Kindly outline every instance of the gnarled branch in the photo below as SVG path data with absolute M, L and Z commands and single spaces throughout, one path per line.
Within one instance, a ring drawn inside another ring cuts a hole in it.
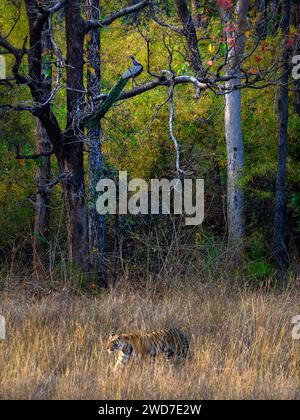
M 149 5 L 151 1 L 143 1 L 135 5 L 124 8 L 112 14 L 108 17 L 104 19 L 99 21 L 97 20 L 90 20 L 86 21 L 85 26 L 85 32 L 87 32 L 93 29 L 101 28 L 106 27 L 110 25 L 116 20 L 120 18 L 139 11 L 143 9 Z

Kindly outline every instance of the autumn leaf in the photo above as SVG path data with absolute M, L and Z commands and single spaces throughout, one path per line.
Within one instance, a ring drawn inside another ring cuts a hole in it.
M 216 46 L 214 44 L 210 44 L 209 43 L 208 50 L 210 53 L 214 53 L 216 49 Z
M 261 46 L 262 53 L 263 52 L 265 52 L 268 48 L 268 43 L 267 42 L 263 42 Z
M 258 55 L 256 56 L 255 57 L 255 61 L 258 63 L 262 61 L 263 57 L 259 55 Z
M 223 8 L 224 9 L 228 9 L 232 7 L 233 5 L 233 1 L 231 0 L 218 0 L 219 6 Z
M 231 37 L 230 37 L 228 38 L 227 39 L 227 44 L 231 47 L 235 45 L 235 38 Z
M 255 68 L 251 68 L 249 71 L 249 73 L 253 75 L 257 75 L 258 74 L 258 70 Z
M 204 23 L 208 21 L 209 20 L 209 16 L 205 15 L 201 15 L 200 19 L 202 23 L 203 22 Z

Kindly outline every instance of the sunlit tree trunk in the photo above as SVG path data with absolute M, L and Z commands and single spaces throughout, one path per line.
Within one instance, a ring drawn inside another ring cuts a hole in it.
M 235 44 L 230 46 L 226 75 L 231 78 L 226 84 L 226 89 L 230 92 L 225 95 L 225 132 L 227 151 L 227 217 L 229 241 L 232 245 L 238 247 L 242 246 L 243 239 L 245 231 L 244 208 L 244 195 L 243 190 L 240 184 L 244 171 L 244 148 L 241 123 L 241 90 L 234 88 L 241 84 L 241 65 L 243 57 L 246 39 L 244 33 L 247 26 L 247 19 L 249 7 L 249 0 L 241 0 L 237 2 L 238 28 L 235 35 Z M 231 16 L 231 12 L 221 10 L 223 23 L 225 27 L 230 20 Z

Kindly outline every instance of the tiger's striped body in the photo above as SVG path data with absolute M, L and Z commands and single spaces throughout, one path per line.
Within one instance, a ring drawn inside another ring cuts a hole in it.
M 124 365 L 135 356 L 142 359 L 149 358 L 153 360 L 157 355 L 162 354 L 165 356 L 168 361 L 186 358 L 189 350 L 189 342 L 187 336 L 182 331 L 175 329 L 165 329 L 149 332 L 135 333 L 111 334 L 108 341 L 107 348 L 108 352 L 118 351 L 119 353 L 117 362 L 115 366 L 115 370 Z

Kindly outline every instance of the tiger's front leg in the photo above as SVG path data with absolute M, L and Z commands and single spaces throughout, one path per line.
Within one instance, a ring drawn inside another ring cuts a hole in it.
M 131 357 L 131 355 L 129 354 L 123 353 L 125 352 L 120 351 L 119 354 L 114 370 L 117 371 L 120 369 L 124 368 L 126 364 L 127 364 Z

